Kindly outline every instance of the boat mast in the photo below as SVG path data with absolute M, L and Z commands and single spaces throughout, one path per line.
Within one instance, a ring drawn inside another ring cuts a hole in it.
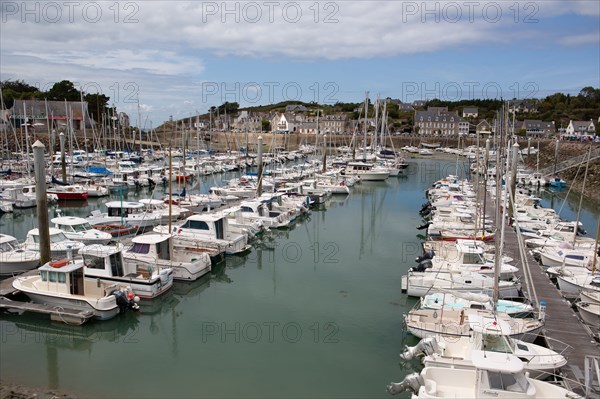
M 363 161 L 367 162 L 366 161 L 366 146 L 367 140 L 368 124 L 367 126 L 368 121 L 367 119 L 368 111 L 369 93 L 370 92 L 366 91 L 365 96 L 365 103 L 364 112 L 365 110 L 364 117 L 364 127 L 363 148 Z
M 579 204 L 576 221 L 573 236 L 573 247 L 575 247 L 576 238 L 578 232 L 582 206 L 583 202 L 583 199 L 585 191 L 587 177 L 590 159 L 591 155 L 592 145 L 590 144 L 588 151 L 588 156 L 582 187 L 581 191 Z M 597 244 L 596 242 L 595 253 L 597 252 Z

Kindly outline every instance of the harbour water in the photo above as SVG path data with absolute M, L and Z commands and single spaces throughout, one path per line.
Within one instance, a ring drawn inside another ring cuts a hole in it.
M 401 364 L 398 354 L 405 344 L 413 344 L 417 341 L 403 332 L 402 317 L 416 302 L 400 293 L 400 280 L 421 250 L 417 227 L 421 222 L 418 212 L 424 200 L 424 190 L 435 180 L 456 171 L 455 162 L 434 160 L 411 160 L 407 175 L 382 182 L 364 182 L 354 187 L 349 197 L 336 198 L 287 230 L 275 231 L 260 242 L 245 257 L 230 257 L 204 278 L 192 284 L 176 283 L 172 291 L 152 302 L 143 302 L 140 313 L 128 313 L 106 322 L 93 322 L 80 327 L 58 324 L 41 315 L 0 315 L 0 366 L 2 380 L 33 386 L 47 387 L 95 398 L 202 398 L 388 398 L 385 387 L 390 381 L 400 381 L 413 365 Z M 0 230 L 23 240 L 27 231 L 37 225 L 33 208 L 0 217 Z M 600 206 L 585 201 L 581 219 L 589 236 L 594 237 Z M 78 208 L 61 204 L 64 215 L 86 215 L 107 199 L 88 201 Z M 561 215 L 566 219 L 575 220 L 579 198 L 571 192 Z M 544 204 L 558 207 L 565 193 L 540 192 Z M 212 178 L 202 181 L 202 190 L 220 183 Z M 146 193 L 129 193 L 128 199 L 147 196 Z

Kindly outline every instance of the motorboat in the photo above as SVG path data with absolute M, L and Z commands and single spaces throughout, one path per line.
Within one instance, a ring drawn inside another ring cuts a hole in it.
M 162 221 L 162 213 L 152 213 L 146 212 L 144 204 L 139 202 L 117 201 L 110 201 L 105 204 L 108 211 L 104 213 L 95 209 L 87 219 L 91 225 L 95 226 L 104 224 L 108 224 L 112 225 L 117 224 L 124 225 L 129 224 L 143 229 L 156 226 Z
M 40 264 L 40 252 L 25 249 L 23 245 L 19 243 L 15 237 L 4 234 L 0 234 L 0 276 L 10 276 L 15 274 L 21 272 L 35 268 Z
M 50 254 L 52 259 L 63 258 L 65 257 L 70 250 L 74 255 L 85 245 L 81 242 L 68 239 L 62 230 L 55 228 L 49 228 L 50 248 Z M 24 244 L 24 249 L 32 251 L 40 251 L 40 233 L 38 228 L 30 230 L 27 234 Z
M 169 268 L 173 269 L 173 278 L 177 280 L 192 281 L 196 280 L 211 271 L 211 260 L 208 253 L 180 247 L 174 246 L 172 242 L 172 235 L 168 234 L 160 234 L 148 233 L 132 238 L 132 245 L 123 252 L 123 256 L 125 264 L 134 264 L 136 268 L 144 268 L 152 270 L 157 269 Z
M 413 309 L 403 316 L 407 330 L 416 337 L 423 338 L 430 336 L 444 336 L 453 338 L 460 337 L 468 337 L 472 335 L 472 319 L 479 323 L 490 332 L 501 333 L 501 328 L 498 324 L 498 320 L 504 320 L 511 330 L 506 335 L 529 342 L 533 342 L 544 325 L 543 320 L 532 318 L 513 318 L 505 313 L 477 309 L 451 310 L 433 310 Z
M 121 244 L 109 246 L 95 244 L 86 246 L 79 252 L 84 260 L 84 272 L 86 276 L 91 277 L 110 283 L 122 283 L 130 287 L 134 294 L 141 298 L 152 299 L 168 291 L 173 286 L 173 269 L 168 267 L 161 267 L 157 265 L 150 265 L 146 262 L 137 263 L 132 261 L 124 261 L 122 253 L 124 246 Z
M 481 350 L 500 353 L 508 353 L 516 356 L 523 362 L 524 370 L 530 373 L 530 377 L 539 379 L 558 374 L 560 368 L 567 364 L 566 358 L 553 350 L 542 346 L 509 337 L 512 328 L 503 320 L 496 320 L 501 329 L 492 331 L 485 329 L 482 321 L 475 318 L 470 319 L 471 336 L 448 339 L 438 336 L 424 338 L 416 345 L 412 347 L 406 347 L 400 357 L 406 360 L 422 355 L 422 363 L 427 367 L 433 366 L 471 369 L 474 368 L 471 356 L 474 350 Z M 568 345 L 564 344 L 563 349 L 568 349 Z
M 342 174 L 352 176 L 356 176 L 365 181 L 382 181 L 388 178 L 391 172 L 386 168 L 377 167 L 375 164 L 366 162 L 356 161 L 352 162 L 348 162 L 345 168 L 342 172 Z
M 531 378 L 525 371 L 523 362 L 516 356 L 511 354 L 479 350 L 475 350 L 471 352 L 472 369 L 453 368 L 432 366 L 426 367 L 419 373 L 411 373 L 400 383 L 391 383 L 387 388 L 389 393 L 393 395 L 407 391 L 412 392 L 412 399 L 441 398 L 462 398 L 466 399 L 493 398 L 527 399 L 542 398 L 554 399 L 558 398 L 583 399 L 581 396 L 558 385 L 552 383 Z
M 448 292 L 438 292 L 425 295 L 421 300 L 420 309 L 430 309 L 439 310 L 443 309 L 448 310 L 479 309 L 492 310 L 507 314 L 512 317 L 525 317 L 531 315 L 534 309 L 530 304 L 521 302 L 499 299 L 494 307 L 492 299 L 489 295 L 467 292 L 458 292 L 454 293 Z
M 12 284 L 14 288 L 24 293 L 35 303 L 56 307 L 61 307 L 92 312 L 94 317 L 99 320 L 108 320 L 130 308 L 135 310 L 139 308 L 136 298 L 131 291 L 125 284 L 118 284 L 100 281 L 95 278 L 86 278 L 84 272 L 84 259 L 73 260 L 69 258 L 49 262 L 38 268 L 39 273 L 32 276 L 16 277 Z
M 409 296 L 422 297 L 428 293 L 443 290 L 447 291 L 480 292 L 485 294 L 492 295 L 494 288 L 494 279 L 490 276 L 474 272 L 467 271 L 459 272 L 431 272 L 429 273 L 409 271 L 407 274 L 402 276 L 402 290 L 406 292 Z M 500 298 L 514 297 L 521 297 L 519 284 L 515 281 L 498 281 L 498 290 Z
M 83 218 L 70 216 L 61 216 L 51 219 L 51 221 L 55 228 L 62 230 L 67 239 L 84 243 L 85 244 L 108 244 L 112 239 L 112 235 L 108 233 L 93 228 L 87 220 Z
M 233 233 L 229 228 L 227 214 L 224 212 L 217 212 L 213 213 L 192 215 L 181 224 L 173 227 L 171 232 L 167 226 L 158 226 L 154 228 L 154 231 L 160 234 L 173 234 L 173 242 L 176 247 L 195 247 L 197 243 L 204 247 L 220 249 L 229 255 L 239 254 L 249 250 L 248 239 L 245 234 Z

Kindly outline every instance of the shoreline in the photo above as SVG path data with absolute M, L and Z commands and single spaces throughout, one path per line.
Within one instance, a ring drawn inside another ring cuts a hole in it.
M 40 399 L 77 399 L 79 397 L 70 393 L 64 393 L 59 390 L 39 387 L 28 386 L 10 382 L 4 380 L 0 380 L 0 399 L 27 399 L 31 398 Z

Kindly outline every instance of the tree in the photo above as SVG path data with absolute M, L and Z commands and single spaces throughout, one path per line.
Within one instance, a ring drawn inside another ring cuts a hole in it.
M 266 132 L 272 131 L 271 130 L 271 125 L 270 121 L 266 120 L 263 119 L 261 122 L 261 131 Z
M 63 81 L 55 83 L 52 87 L 47 93 L 48 99 L 50 100 L 65 101 L 63 100 L 72 101 L 80 101 L 81 96 L 79 91 L 75 87 L 73 83 L 67 80 L 63 80 Z
M 88 112 L 93 120 L 97 122 L 101 122 L 102 115 L 107 114 L 108 107 L 109 97 L 105 95 L 97 93 L 85 94 L 84 99 L 88 104 Z
M 29 93 L 34 92 L 38 92 L 39 90 L 37 87 L 30 85 L 25 82 L 21 80 L 12 81 L 7 79 L 6 81 L 0 82 L 0 86 L 1 86 L 3 90 L 13 90 L 16 92 L 21 93 L 25 92 Z

